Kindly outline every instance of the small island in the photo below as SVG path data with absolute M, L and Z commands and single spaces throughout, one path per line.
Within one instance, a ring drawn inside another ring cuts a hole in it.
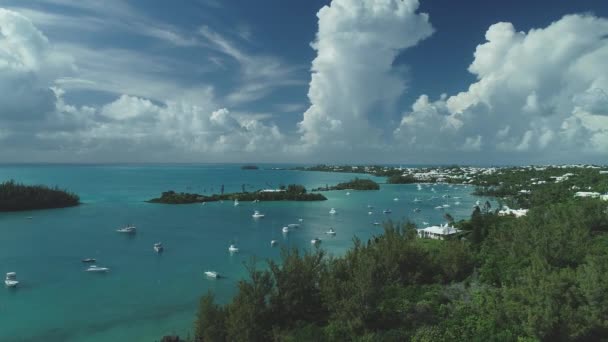
M 16 183 L 12 180 L 0 184 L 0 212 L 17 211 L 44 209 L 61 208 L 80 205 L 80 198 L 75 194 L 64 191 L 57 188 L 52 188 L 42 185 L 29 186 L 27 185 Z
M 223 194 L 215 194 L 208 196 L 191 193 L 178 193 L 174 191 L 163 192 L 159 198 L 156 198 L 146 201 L 150 203 L 173 204 L 185 204 L 209 202 L 215 202 L 225 200 L 252 201 L 320 201 L 327 200 L 327 198 L 321 194 L 315 193 L 307 193 L 305 186 L 294 184 L 286 186 L 282 186 L 278 189 L 265 189 L 252 192 L 246 192 Z
M 343 190 L 361 190 L 365 191 L 370 190 L 379 190 L 380 188 L 379 184 L 372 180 L 368 179 L 362 179 L 356 178 L 350 181 L 341 183 L 334 186 L 330 186 L 320 187 L 312 190 L 315 191 L 322 191 Z
M 240 167 L 242 168 L 240 169 L 245 170 L 257 170 L 260 168 L 256 165 L 244 165 Z
M 387 180 L 387 183 L 392 184 L 407 184 L 418 183 L 418 181 L 414 176 L 409 174 L 405 175 L 399 174 L 394 174 L 396 175 L 389 176 Z

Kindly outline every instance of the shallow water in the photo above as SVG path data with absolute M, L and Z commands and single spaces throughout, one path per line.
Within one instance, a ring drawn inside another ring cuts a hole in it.
M 236 207 L 230 202 L 186 205 L 147 204 L 144 200 L 152 198 L 167 190 L 207 193 L 218 192 L 224 183 L 226 192 L 239 192 L 244 183 L 248 191 L 298 182 L 310 188 L 334 184 L 352 179 L 355 175 L 347 174 L 277 170 L 242 170 L 236 165 L 0 165 L 0 181 L 11 179 L 28 184 L 56 185 L 79 194 L 84 205 L 72 208 L 0 214 L 0 273 L 15 271 L 21 283 L 18 289 L 0 288 L 0 341 L 68 341 L 155 340 L 168 333 L 178 333 L 184 336 L 189 332 L 199 297 L 211 289 L 223 303 L 234 294 L 236 282 L 246 274 L 243 264 L 253 256 L 260 260 L 279 257 L 281 246 L 294 246 L 305 249 L 311 248 L 310 240 L 316 236 L 323 240 L 321 247 L 333 255 L 340 255 L 349 248 L 355 235 L 364 240 L 381 233 L 382 228 L 371 224 L 376 221 L 409 219 L 421 225 L 425 221 L 435 224 L 441 223 L 444 212 L 433 208 L 447 202 L 452 206 L 445 210 L 458 219 L 468 217 L 477 198 L 468 194 L 473 190 L 462 186 L 433 185 L 417 190 L 416 185 L 382 185 L 380 192 L 337 191 L 325 193 L 329 200 L 322 202 L 286 202 L 242 203 Z M 80 260 L 86 257 L 97 258 L 98 265 L 112 268 L 108 274 L 88 274 Z M 116 233 L 115 229 L 128 223 L 137 224 L 138 232 L 133 238 Z M 284 235 L 280 228 L 290 223 L 298 223 L 297 218 L 302 218 L 301 228 Z M 202 273 L 206 270 L 216 270 L 227 278 L 208 280 Z M 153 244 L 160 241 L 165 245 L 165 252 L 158 256 L 153 250 Z M 256 208 L 266 214 L 266 218 L 255 220 L 250 216 Z M 233 241 L 241 251 L 231 256 L 227 249 Z M 441 198 L 445 194 L 461 197 L 461 205 L 454 205 L 455 200 Z M 337 233 L 333 238 L 324 233 L 332 226 Z M 281 243 L 276 249 L 269 246 L 273 238 Z M 374 206 L 373 215 L 368 215 L 368 203 Z M 391 215 L 381 214 L 384 208 L 393 210 Z M 331 207 L 338 211 L 338 215 L 328 215 Z M 384 182 L 383 178 L 358 175 Z M 420 214 L 412 211 L 417 207 L 421 209 Z M 414 203 L 415 196 L 424 201 Z

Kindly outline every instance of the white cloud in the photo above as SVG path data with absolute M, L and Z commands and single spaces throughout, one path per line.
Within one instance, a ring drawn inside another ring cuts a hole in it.
M 473 137 L 479 137 L 481 152 L 487 152 L 536 154 L 551 158 L 576 158 L 582 155 L 608 155 L 608 149 L 597 142 L 603 142 L 608 134 L 608 122 L 602 120 L 608 112 L 608 98 L 605 93 L 608 88 L 608 43 L 605 38 L 608 33 L 608 20 L 587 15 L 568 15 L 545 28 L 533 29 L 526 33 L 516 31 L 511 23 L 498 23 L 491 26 L 486 33 L 486 42 L 477 47 L 474 60 L 468 70 L 478 78 L 476 82 L 470 85 L 467 91 L 430 103 L 424 94 L 413 107 L 411 112 L 405 114 L 400 125 L 395 131 L 395 137 L 409 148 L 411 154 L 427 150 L 444 151 L 461 144 L 466 146 L 475 141 Z
M 405 90 L 404 80 L 395 75 L 392 65 L 400 50 L 416 45 L 419 41 L 431 35 L 433 31 L 426 14 L 416 13 L 419 4 L 417 0 L 372 0 L 368 1 L 352 0 L 335 0 L 318 12 L 318 32 L 312 46 L 317 55 L 312 64 L 312 75 L 308 94 L 311 104 L 299 125 L 304 147 L 322 146 L 323 150 L 335 147 L 341 149 L 378 143 L 381 132 L 369 124 L 370 119 L 378 108 L 394 102 Z

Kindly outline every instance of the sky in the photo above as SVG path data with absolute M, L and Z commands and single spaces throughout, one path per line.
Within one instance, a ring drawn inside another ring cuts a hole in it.
M 131 0 L 0 0 L 0 162 L 235 162 L 485 164 L 607 163 L 608 159 L 608 2 L 601 0 L 456 1 L 440 0 L 321 0 L 296 1 L 272 0 Z

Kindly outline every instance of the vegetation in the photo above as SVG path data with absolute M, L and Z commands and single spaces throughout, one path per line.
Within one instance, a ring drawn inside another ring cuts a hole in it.
M 307 193 L 307 190 L 302 185 L 292 184 L 286 187 L 281 185 L 280 191 L 270 192 L 259 191 L 224 194 L 215 194 L 208 196 L 190 193 L 177 193 L 173 191 L 163 192 L 159 198 L 156 198 L 146 201 L 150 203 L 175 204 L 186 204 L 208 202 L 213 202 L 225 200 L 254 201 L 320 201 L 328 199 L 321 194 L 315 193 Z
M 41 209 L 60 208 L 80 205 L 79 197 L 75 194 L 64 191 L 57 188 L 51 188 L 41 185 L 29 186 L 16 183 L 12 180 L 0 184 L 0 211 L 17 211 Z
M 281 262 L 269 261 L 265 271 L 248 264 L 249 279 L 239 281 L 237 295 L 226 305 L 217 305 L 211 293 L 202 298 L 195 326 L 195 341 L 429 341 L 608 341 L 608 202 L 597 199 L 577 199 L 567 196 L 559 201 L 530 202 L 531 208 L 527 216 L 520 218 L 498 216 L 489 205 L 474 210 L 469 220 L 457 222 L 457 226 L 466 231 L 465 239 L 440 241 L 416 238 L 415 225 L 386 223 L 384 234 L 365 242 L 355 239 L 353 247 L 342 257 L 328 257 L 320 248 L 311 253 L 283 249 Z M 551 188 L 535 189 L 540 198 L 550 198 Z
M 412 175 L 407 175 L 398 174 L 388 177 L 387 182 L 390 184 L 408 184 L 416 183 L 420 182 L 416 180 Z
M 312 190 L 315 191 L 319 191 L 342 190 L 379 190 L 380 188 L 379 184 L 369 179 L 362 179 L 356 178 L 350 181 L 341 183 L 334 186 L 329 187 L 329 186 L 322 187 Z

